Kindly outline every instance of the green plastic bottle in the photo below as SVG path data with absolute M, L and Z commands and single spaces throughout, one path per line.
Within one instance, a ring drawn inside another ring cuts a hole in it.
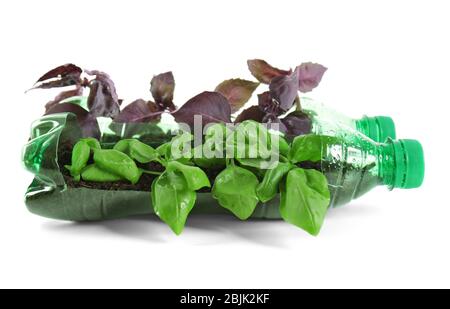
M 408 189 L 420 187 L 424 177 L 424 158 L 422 146 L 417 140 L 407 139 L 394 140 L 388 138 L 385 143 L 376 143 L 360 135 L 355 135 L 345 139 L 328 138 L 324 140 L 321 168 L 327 178 L 332 198 L 330 206 L 334 207 L 346 204 L 364 194 L 377 186 L 385 186 L 391 190 L 395 188 Z
M 385 142 L 387 138 L 396 139 L 396 134 L 394 121 L 389 116 L 375 116 L 371 117 L 365 116 L 359 119 L 353 119 L 339 113 L 327 107 L 323 104 L 306 97 L 300 99 L 302 111 L 308 114 L 312 119 L 314 131 L 316 133 L 327 133 L 326 130 L 322 130 L 321 128 L 324 122 L 337 123 L 356 130 L 360 132 L 376 142 Z
M 385 143 L 377 143 L 366 136 L 349 128 L 342 127 L 331 136 L 322 135 L 318 136 L 310 135 L 312 144 L 321 149 L 321 161 L 305 163 L 304 168 L 314 168 L 323 172 L 327 179 L 331 198 L 329 207 L 336 207 L 344 205 L 361 196 L 378 186 L 385 186 L 389 191 L 395 188 L 404 189 L 420 188 L 424 178 L 424 158 L 423 149 L 419 141 L 411 139 L 405 139 L 395 140 L 388 138 Z M 259 218 L 280 219 L 277 199 L 264 204 L 255 210 L 253 217 Z M 323 122 L 323 127 L 330 132 L 336 125 Z

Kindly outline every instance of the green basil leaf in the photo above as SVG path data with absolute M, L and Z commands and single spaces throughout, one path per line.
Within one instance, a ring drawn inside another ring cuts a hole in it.
M 210 187 L 211 185 L 209 180 L 207 176 L 203 170 L 198 167 L 185 165 L 177 161 L 170 161 L 167 165 L 167 171 L 178 171 L 182 173 L 187 183 L 189 189 L 195 191 L 200 189 L 204 187 Z
M 86 166 L 83 170 L 81 174 L 82 179 L 86 181 L 99 182 L 111 182 L 123 180 L 123 178 L 118 175 L 111 173 L 100 168 L 95 164 L 91 164 Z
M 82 141 L 86 142 L 87 145 L 92 149 L 99 149 L 101 148 L 100 144 L 98 140 L 94 138 L 83 138 Z
M 286 140 L 286 139 L 280 136 L 279 137 L 279 153 L 285 157 L 287 157 L 289 156 L 290 148 L 289 144 Z
M 284 220 L 301 228 L 313 235 L 317 235 L 321 229 L 330 201 L 330 194 L 325 176 L 321 172 L 314 170 L 306 170 L 299 168 L 294 168 L 288 172 L 285 182 L 280 183 L 280 192 L 281 196 L 280 207 L 280 214 Z
M 111 173 L 116 174 L 128 180 L 133 184 L 138 182 L 142 172 L 138 168 L 135 163 L 130 157 L 123 153 L 114 149 L 99 149 L 94 151 L 94 162 L 102 169 Z
M 293 140 L 289 154 L 288 158 L 292 163 L 296 163 L 306 161 L 316 162 L 321 160 L 327 155 L 326 153 L 328 146 L 334 144 L 338 143 L 338 139 L 336 137 L 316 135 L 314 134 L 310 134 L 308 135 L 298 136 Z
M 289 163 L 283 163 L 279 162 L 276 167 L 271 169 L 267 170 L 262 181 L 258 186 L 256 190 L 257 195 L 260 201 L 266 202 L 274 198 L 278 192 L 279 184 L 282 179 L 293 167 L 293 165 Z
M 76 181 L 80 181 L 80 176 L 82 169 L 86 166 L 90 156 L 91 149 L 100 149 L 100 144 L 97 139 L 91 138 L 83 138 L 78 141 L 74 146 L 71 157 L 71 161 L 70 174 Z
M 151 200 L 155 213 L 178 235 L 181 233 L 185 225 L 186 220 L 195 203 L 196 197 L 196 193 L 192 190 L 190 190 L 184 176 L 180 172 L 174 171 L 170 172 L 166 171 L 156 179 L 152 184 Z
M 84 167 L 86 166 L 90 156 L 90 148 L 85 141 L 78 141 L 75 145 L 72 151 L 71 164 L 70 172 L 71 176 L 75 178 L 76 181 L 79 181 L 81 172 Z
M 159 157 L 159 153 L 152 147 L 138 140 L 134 139 L 125 139 L 118 142 L 113 148 L 114 149 L 122 152 L 126 154 L 138 162 L 143 163 L 148 163 L 155 160 Z
M 305 161 L 311 161 L 313 162 L 320 161 L 322 157 L 322 136 L 316 135 L 304 135 L 302 136 L 298 136 L 293 140 L 291 150 L 289 154 L 289 158 L 291 162 L 295 163 Z
M 251 172 L 238 166 L 230 165 L 217 176 L 214 183 L 212 191 L 213 197 L 218 200 L 219 204 L 223 207 L 229 210 L 239 218 L 239 219 L 244 220 L 250 217 L 258 203 L 258 198 L 256 194 L 256 188 L 258 185 L 258 178 Z
M 122 139 L 115 144 L 113 148 L 114 149 L 121 152 L 125 153 L 128 155 L 129 155 L 129 151 L 130 141 L 133 139 Z
M 237 161 L 242 165 L 252 167 L 259 169 L 269 169 L 271 161 L 259 158 L 236 158 Z
M 170 149 L 171 145 L 170 142 L 165 142 L 167 143 L 162 144 L 156 148 L 156 152 L 157 151 L 159 155 L 162 160 L 163 161 L 167 161 L 170 157 Z

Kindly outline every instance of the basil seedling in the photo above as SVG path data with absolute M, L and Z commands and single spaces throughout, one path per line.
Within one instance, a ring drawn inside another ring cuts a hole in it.
M 155 160 L 159 157 L 159 153 L 152 147 L 135 139 L 124 139 L 115 144 L 116 145 L 112 148 L 126 154 L 131 158 L 135 160 L 140 163 L 148 163 Z
M 91 150 L 96 149 L 100 149 L 100 144 L 97 139 L 91 138 L 83 138 L 78 141 L 74 146 L 72 151 L 71 162 L 71 166 L 66 166 L 70 171 L 71 176 L 74 177 L 74 181 L 79 181 L 81 172 L 86 165 L 90 157 Z

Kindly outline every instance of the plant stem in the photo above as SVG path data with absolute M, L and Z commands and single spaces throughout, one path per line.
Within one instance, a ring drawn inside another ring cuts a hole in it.
M 226 166 L 228 167 L 229 165 L 234 166 L 235 166 L 235 162 L 233 158 L 229 158 L 231 159 L 227 159 L 226 162 Z
M 278 160 L 284 163 L 286 163 L 290 161 L 284 156 L 280 154 L 279 157 L 280 160 Z

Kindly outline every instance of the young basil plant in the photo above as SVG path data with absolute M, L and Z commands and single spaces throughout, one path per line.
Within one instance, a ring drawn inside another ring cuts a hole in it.
M 152 204 L 156 214 L 178 235 L 182 232 L 187 218 L 195 203 L 196 197 L 196 191 L 202 188 L 211 186 L 208 178 L 204 171 L 197 167 L 183 164 L 178 161 L 169 161 L 166 166 L 166 171 L 155 180 L 153 180 L 151 194 Z
M 135 160 L 140 163 L 148 163 L 157 160 L 160 154 L 152 147 L 136 139 L 124 139 L 116 143 L 113 149 L 117 150 L 126 154 L 131 158 Z
M 152 205 L 157 215 L 178 235 L 182 232 L 188 215 L 195 204 L 196 196 L 196 191 L 202 188 L 211 186 L 209 179 L 203 170 L 196 166 L 192 166 L 191 160 L 192 156 L 192 151 L 185 146 L 192 141 L 192 135 L 184 133 L 173 138 L 171 142 L 159 146 L 155 151 L 159 157 L 158 161 L 164 165 L 166 170 L 156 179 L 152 182 L 151 195 Z M 178 153 L 172 153 L 174 149 Z
M 92 149 L 100 149 L 100 144 L 97 139 L 91 138 L 82 138 L 73 146 L 71 161 L 71 165 L 66 166 L 67 169 L 69 169 L 71 175 L 75 181 L 79 181 L 82 170 L 86 166 L 91 154 Z
M 299 168 L 294 164 L 305 161 L 319 162 L 325 154 L 324 152 L 328 144 L 333 142 L 334 138 L 326 136 L 308 135 L 296 137 L 293 142 L 288 156 L 289 160 L 287 163 L 279 162 L 277 166 L 271 169 L 267 170 L 262 181 L 257 188 L 256 192 L 260 201 L 265 202 L 273 199 L 279 191 L 281 196 L 280 207 L 280 214 L 284 220 L 301 228 L 313 235 L 317 235 L 319 232 L 324 220 L 330 200 L 330 193 L 328 187 L 327 180 L 324 174 L 319 171 Z
M 313 235 L 317 235 L 321 229 L 328 207 L 330 200 L 330 193 L 328 187 L 327 180 L 323 173 L 313 170 L 299 168 L 294 164 L 304 161 L 320 161 L 328 143 L 333 141 L 332 138 L 324 136 L 307 135 L 297 137 L 294 141 L 288 157 L 290 162 L 280 162 L 273 168 L 267 170 L 261 183 L 257 186 L 256 191 L 259 200 L 263 202 L 267 202 L 274 198 L 279 191 L 281 196 L 280 207 L 280 214 L 284 220 L 301 228 Z

